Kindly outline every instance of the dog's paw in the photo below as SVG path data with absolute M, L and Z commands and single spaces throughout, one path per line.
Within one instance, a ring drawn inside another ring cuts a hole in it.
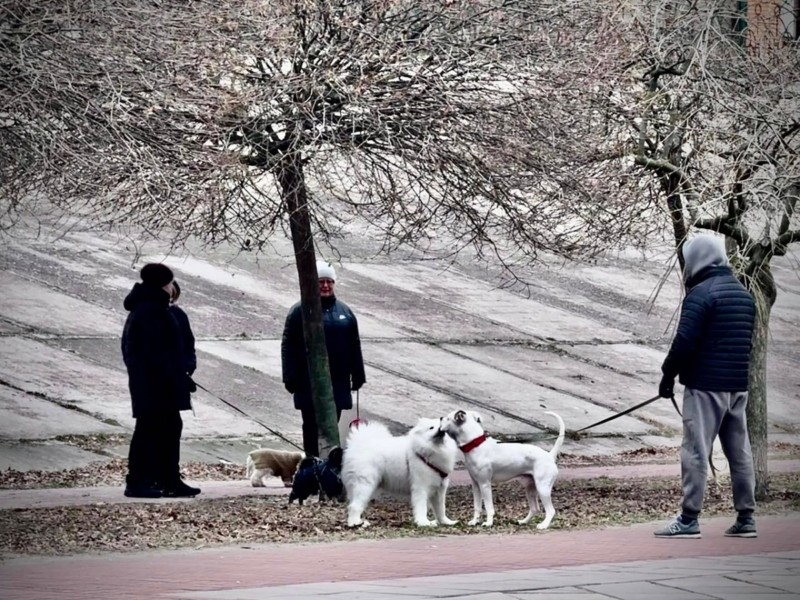
M 347 522 L 347 526 L 350 528 L 355 528 L 359 527 L 363 528 L 371 526 L 370 525 L 369 521 L 364 519 L 349 519 Z
M 538 524 L 537 523 L 536 529 L 540 530 L 544 530 L 548 528 L 549 524 L 542 522 Z
M 454 520 L 447 518 L 443 520 L 439 523 L 445 526 L 453 526 L 458 524 L 459 522 L 458 520 Z
M 482 522 L 482 527 L 486 527 L 487 528 L 493 527 L 493 521 L 491 520 L 486 520 L 483 524 Z
M 434 520 L 429 520 L 425 519 L 427 520 L 421 520 L 415 521 L 415 525 L 418 527 L 434 527 L 438 526 L 438 522 Z
M 480 519 L 478 518 L 472 518 L 468 523 L 469 526 L 475 526 L 479 524 L 480 523 Z

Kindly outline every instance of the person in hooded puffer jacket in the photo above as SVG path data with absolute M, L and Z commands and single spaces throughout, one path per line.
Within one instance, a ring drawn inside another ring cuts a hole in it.
M 190 396 L 191 380 L 186 370 L 185 357 L 180 328 L 169 309 L 173 288 L 173 273 L 166 265 L 159 263 L 148 263 L 140 270 L 141 283 L 136 283 L 124 302 L 124 307 L 129 313 L 124 326 L 121 343 L 122 354 L 128 373 L 133 415 L 136 421 L 130 445 L 125 496 L 147 498 L 196 496 L 201 490 L 187 485 L 181 479 L 179 465 L 182 424 L 180 411 L 191 409 Z
M 657 538 L 701 538 L 698 516 L 701 511 L 707 482 L 708 466 L 714 440 L 718 434 L 730 468 L 734 507 L 738 514 L 736 522 L 724 534 L 730 537 L 756 537 L 755 512 L 755 476 L 746 418 L 750 357 L 756 310 L 754 298 L 734 275 L 729 264 L 722 239 L 713 235 L 699 235 L 683 245 L 685 293 L 677 332 L 662 366 L 663 375 L 659 388 L 659 396 L 673 398 L 675 376 L 685 386 L 683 400 L 683 440 L 681 450 L 681 469 L 683 494 L 681 514 L 664 528 L 655 532 Z

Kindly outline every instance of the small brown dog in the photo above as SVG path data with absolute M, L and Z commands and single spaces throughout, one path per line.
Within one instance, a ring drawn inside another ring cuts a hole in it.
M 253 487 L 266 487 L 265 478 L 272 476 L 281 478 L 285 487 L 292 487 L 293 477 L 301 460 L 305 457 L 305 453 L 298 451 L 287 451 L 265 448 L 260 448 L 249 453 L 246 462 L 246 475 Z

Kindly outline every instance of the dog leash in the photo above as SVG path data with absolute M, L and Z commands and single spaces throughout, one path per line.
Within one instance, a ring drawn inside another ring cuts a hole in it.
M 582 428 L 574 432 L 576 434 L 614 420 L 630 413 L 640 408 L 650 404 L 661 398 L 660 394 L 636 405 L 590 425 Z M 670 398 L 678 414 L 682 416 L 682 414 L 673 395 Z
M 349 429 L 355 427 L 356 429 L 362 424 L 368 424 L 368 421 L 366 419 L 362 422 L 360 418 L 360 403 L 359 390 L 356 390 L 356 418 L 349 423 Z
M 200 389 L 204 391 L 233 409 L 239 413 L 263 427 L 271 433 L 297 449 L 303 451 L 303 448 L 275 430 L 271 428 L 258 419 L 255 418 L 248 414 L 243 410 L 221 397 L 195 381 L 195 385 Z

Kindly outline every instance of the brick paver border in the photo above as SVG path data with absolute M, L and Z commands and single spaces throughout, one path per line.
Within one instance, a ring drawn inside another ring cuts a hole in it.
M 656 540 L 651 533 L 656 524 L 577 531 L 551 531 L 509 535 L 453 536 L 346 542 L 269 545 L 145 553 L 57 558 L 22 558 L 0 563 L 0 597 L 6 600 L 113 598 L 119 600 L 134 598 L 164 598 L 183 592 L 274 586 L 303 583 L 367 580 L 510 570 L 707 556 L 727 556 L 800 550 L 800 513 L 786 516 L 767 516 L 759 518 L 759 537 L 755 539 L 734 539 L 722 537 L 730 519 L 702 520 L 703 540 Z

